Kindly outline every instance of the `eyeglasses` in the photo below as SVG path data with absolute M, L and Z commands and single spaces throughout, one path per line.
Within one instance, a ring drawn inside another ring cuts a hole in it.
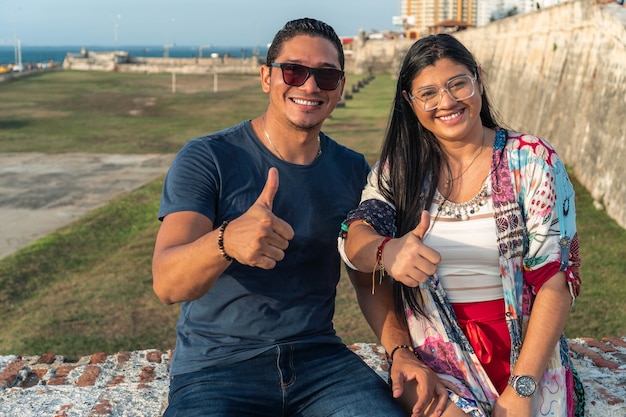
M 339 86 L 339 84 L 345 73 L 341 70 L 330 68 L 312 68 L 298 64 L 292 63 L 285 63 L 273 62 L 268 66 L 281 68 L 282 72 L 283 80 L 287 85 L 294 86 L 301 86 L 306 82 L 310 75 L 313 75 L 317 85 L 320 89 L 329 91 L 334 90 Z
M 417 90 L 413 95 L 409 93 L 409 98 L 411 101 L 418 100 L 423 103 L 423 111 L 432 111 L 439 107 L 441 102 L 442 94 L 445 90 L 452 99 L 458 101 L 468 99 L 474 95 L 475 91 L 475 86 L 476 76 L 472 78 L 468 75 L 461 75 L 452 78 L 448 81 L 445 87 L 438 88 L 433 86 L 424 87 Z

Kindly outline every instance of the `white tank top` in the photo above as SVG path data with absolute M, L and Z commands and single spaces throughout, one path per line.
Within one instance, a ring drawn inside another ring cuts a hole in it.
M 437 274 L 451 302 L 456 303 L 490 301 L 503 298 L 503 287 L 500 272 L 493 207 L 491 197 L 490 181 L 488 177 L 486 181 L 486 196 L 483 200 L 485 204 L 474 211 L 467 220 L 461 220 L 454 215 L 445 214 L 447 210 L 439 211 L 444 198 L 437 192 L 430 210 L 431 218 L 431 226 L 424 239 L 424 243 L 441 254 L 442 259 L 437 269 Z

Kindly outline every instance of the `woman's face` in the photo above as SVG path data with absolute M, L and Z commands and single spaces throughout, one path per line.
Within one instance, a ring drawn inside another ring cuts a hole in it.
M 479 129 L 482 124 L 480 119 L 482 86 L 474 73 L 464 65 L 445 58 L 439 60 L 434 64 L 423 69 L 412 81 L 411 90 L 403 93 L 405 97 L 410 103 L 415 114 L 423 126 L 434 134 L 440 141 L 456 141 L 463 140 Z

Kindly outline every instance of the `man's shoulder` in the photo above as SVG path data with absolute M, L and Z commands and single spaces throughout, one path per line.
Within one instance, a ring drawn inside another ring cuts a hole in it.
M 331 146 L 334 152 L 347 160 L 354 162 L 367 164 L 365 156 L 361 153 L 353 149 L 341 144 L 329 136 L 322 132 L 321 134 L 325 136 L 327 140 L 329 148 Z
M 224 129 L 193 138 L 186 142 L 181 149 L 182 154 L 190 152 L 208 153 L 219 152 L 219 149 L 225 150 L 231 148 L 232 143 L 237 143 L 238 147 L 247 142 L 252 132 L 249 122 L 242 122 L 242 123 L 225 128 Z
M 251 130 L 249 121 L 245 121 L 238 124 L 213 132 L 192 139 L 190 142 L 203 143 L 214 141 L 220 141 L 231 140 L 235 138 L 250 134 Z

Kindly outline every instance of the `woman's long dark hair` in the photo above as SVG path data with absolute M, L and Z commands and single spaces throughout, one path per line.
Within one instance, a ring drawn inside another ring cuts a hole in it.
M 379 170 L 388 174 L 390 183 L 380 174 L 378 178 L 378 186 L 385 198 L 394 203 L 397 213 L 396 222 L 397 236 L 402 236 L 415 228 L 419 222 L 422 210 L 428 210 L 433 200 L 439 179 L 440 168 L 449 169 L 447 159 L 436 137 L 420 123 L 410 104 L 403 96 L 403 91 L 411 92 L 412 82 L 424 68 L 434 65 L 438 60 L 446 58 L 467 67 L 469 71 L 479 77 L 478 65 L 473 56 L 462 43 L 449 34 L 437 34 L 422 38 L 413 44 L 404 58 L 398 80 L 389 123 L 381 150 Z M 406 323 L 404 303 L 416 314 L 424 315 L 418 290 L 394 280 L 393 290 L 396 313 L 401 321 Z M 496 114 L 491 108 L 484 87 L 481 94 L 482 104 L 480 115 L 483 126 L 494 129 L 498 126 Z M 479 82 L 484 86 L 483 80 L 479 78 Z

